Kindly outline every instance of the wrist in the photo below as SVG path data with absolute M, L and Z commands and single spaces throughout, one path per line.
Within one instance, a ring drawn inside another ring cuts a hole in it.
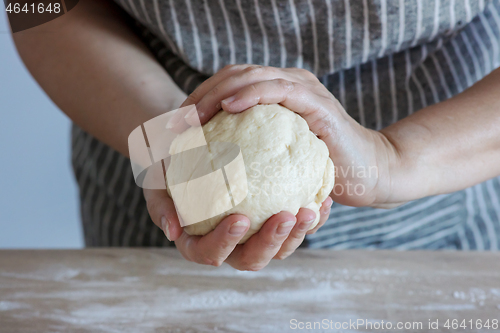
M 376 138 L 376 146 L 375 150 L 377 169 L 377 183 L 375 187 L 375 200 L 370 206 L 377 208 L 386 208 L 386 206 L 393 207 L 391 206 L 402 202 L 401 198 L 398 194 L 400 191 L 400 184 L 399 179 L 404 169 L 403 165 L 402 154 L 397 144 L 390 136 L 386 136 L 382 131 L 372 131 Z

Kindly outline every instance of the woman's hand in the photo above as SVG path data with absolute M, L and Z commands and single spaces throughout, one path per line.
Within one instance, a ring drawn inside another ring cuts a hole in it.
M 318 225 L 312 230 L 308 231 L 316 216 L 312 210 L 301 208 L 296 216 L 286 212 L 278 213 L 265 222 L 261 230 L 248 239 L 245 244 L 237 245 L 248 229 L 250 221 L 244 215 L 231 215 L 222 220 L 216 228 L 205 236 L 191 236 L 184 232 L 180 224 L 173 203 L 166 190 L 151 190 L 145 189 L 144 193 L 147 203 L 148 210 L 154 223 L 163 230 L 169 240 L 175 241 L 176 246 L 186 260 L 202 264 L 220 266 L 224 261 L 236 269 L 257 271 L 263 268 L 273 259 L 283 259 L 290 255 L 302 242 L 306 234 L 313 233 L 324 224 L 329 215 L 332 202 L 331 198 L 327 198 L 320 209 L 321 216 Z
M 231 65 L 225 67 L 200 85 L 186 100 L 182 106 L 195 104 L 202 125 L 222 108 L 225 112 L 236 113 L 241 112 L 257 104 L 267 104 L 278 103 L 301 115 L 307 122 L 312 132 L 327 144 L 331 158 L 335 165 L 336 176 L 335 187 L 331 194 L 334 201 L 348 206 L 367 206 L 389 208 L 401 204 L 400 200 L 391 196 L 391 170 L 399 165 L 399 153 L 394 144 L 382 133 L 365 128 L 348 115 L 339 102 L 313 74 L 306 70 L 294 68 L 279 68 L 250 65 Z M 198 122 L 194 115 L 186 115 L 184 126 L 194 125 Z M 172 125 L 183 127 L 183 122 Z M 177 117 L 175 123 L 183 118 Z
M 204 236 L 191 236 L 186 234 L 180 226 L 173 204 L 166 191 L 144 190 L 150 214 L 157 225 L 164 230 L 168 238 L 175 241 L 177 248 L 188 261 L 219 266 L 225 261 L 239 270 L 258 270 L 266 266 L 272 258 L 282 259 L 293 253 L 303 240 L 306 233 L 313 233 L 324 224 L 329 214 L 332 198 L 341 203 L 355 206 L 378 205 L 389 207 L 386 194 L 390 187 L 389 168 L 397 152 L 388 139 L 378 132 L 369 130 L 361 126 L 349 116 L 329 91 L 308 71 L 293 68 L 287 69 L 249 65 L 238 65 L 226 67 L 199 86 L 180 107 L 195 104 L 202 125 L 221 109 L 234 113 L 241 112 L 257 104 L 279 103 L 302 116 L 316 135 L 326 143 L 337 170 L 336 187 L 341 189 L 333 192 L 322 205 L 320 223 L 311 231 L 307 231 L 315 216 L 313 211 L 302 208 L 296 217 L 285 211 L 271 217 L 263 226 L 261 230 L 242 245 L 237 244 L 249 228 L 249 219 L 242 215 L 232 215 L 226 218 L 211 232 Z M 199 123 L 195 115 L 178 113 L 172 119 L 168 127 L 179 132 L 191 125 L 195 126 Z M 359 171 L 370 172 L 374 173 L 361 178 Z

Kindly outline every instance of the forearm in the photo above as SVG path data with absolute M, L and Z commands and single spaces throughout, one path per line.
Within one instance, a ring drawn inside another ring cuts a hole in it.
M 458 191 L 500 175 L 500 69 L 499 68 L 472 87 L 448 100 L 423 109 L 380 131 L 391 141 L 399 155 L 398 161 L 390 170 L 392 192 L 388 201 L 406 201 L 428 196 Z
M 14 40 L 20 55 L 28 69 L 54 103 L 77 124 L 88 132 L 128 157 L 127 139 L 129 134 L 134 128 L 157 115 L 178 107 L 185 98 L 185 94 L 179 89 L 141 41 L 126 24 L 114 4 L 99 0 L 83 0 L 71 11 L 57 19 L 40 26 L 14 34 Z

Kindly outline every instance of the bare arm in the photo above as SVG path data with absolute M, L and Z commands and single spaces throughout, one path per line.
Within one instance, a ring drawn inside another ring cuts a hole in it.
M 500 175 L 500 69 L 497 69 L 465 91 L 448 100 L 423 109 L 381 131 L 396 147 L 400 154 L 400 159 L 390 172 L 392 180 L 392 190 L 387 199 L 388 202 L 413 200 L 421 197 L 458 191 Z
M 334 201 L 348 206 L 370 206 L 380 208 L 391 208 L 406 202 L 428 196 L 458 191 L 500 175 L 500 69 L 496 70 L 465 91 L 448 100 L 425 108 L 379 131 L 370 130 L 363 127 L 347 114 L 341 105 L 313 74 L 305 70 L 295 69 L 279 69 L 271 67 L 235 65 L 228 67 L 205 81 L 186 100 L 185 104 L 195 103 L 202 123 L 208 121 L 218 110 L 219 105 L 228 112 L 239 113 L 256 104 L 279 103 L 300 114 L 308 123 L 312 131 L 327 144 L 336 167 L 336 185 L 331 195 Z
M 174 83 L 163 69 L 123 21 L 113 4 L 100 0 L 81 0 L 77 7 L 65 15 L 44 25 L 15 34 L 14 38 L 20 54 L 31 73 L 56 104 L 76 123 L 87 131 L 123 154 L 128 155 L 127 140 L 129 133 L 137 126 L 159 114 L 179 107 L 187 97 Z M 177 246 L 186 258 L 193 261 L 218 265 L 232 252 L 249 227 L 249 219 L 241 215 L 232 215 L 223 220 L 209 236 L 189 236 L 182 231 L 172 201 L 165 190 L 144 190 L 148 209 L 154 223 L 173 239 L 177 240 Z M 284 258 L 294 251 L 302 241 L 315 216 L 309 209 L 301 209 L 296 216 L 284 211 L 271 217 L 265 226 L 243 250 L 239 250 L 231 264 L 240 269 L 261 269 L 274 257 Z M 326 220 L 332 200 L 323 204 L 321 211 L 321 225 Z
M 57 19 L 37 27 L 13 34 L 14 40 L 21 58 L 31 73 L 51 99 L 77 124 L 85 130 L 128 157 L 127 137 L 134 128 L 157 115 L 176 108 L 185 100 L 186 96 L 176 85 L 140 40 L 126 24 L 115 4 L 111 2 L 99 0 L 82 0 L 73 10 Z

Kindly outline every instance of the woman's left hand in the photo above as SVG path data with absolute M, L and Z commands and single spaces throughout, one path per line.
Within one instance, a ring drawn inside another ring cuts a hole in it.
M 238 113 L 258 104 L 269 104 L 278 103 L 299 114 L 306 120 L 312 132 L 325 142 L 329 150 L 330 156 L 335 165 L 335 186 L 330 196 L 338 203 L 351 206 L 369 206 L 381 208 L 390 208 L 400 205 L 403 200 L 399 197 L 392 197 L 391 173 L 398 169 L 400 162 L 400 153 L 392 141 L 380 132 L 368 129 L 362 126 L 349 116 L 340 103 L 312 73 L 304 69 L 267 67 L 254 65 L 228 65 L 201 84 L 186 100 L 181 106 L 195 104 L 201 124 L 205 123 L 221 110 L 232 113 Z M 199 122 L 195 115 L 186 115 L 185 122 L 194 126 Z M 178 122 L 173 127 L 182 127 L 179 117 L 172 122 Z

